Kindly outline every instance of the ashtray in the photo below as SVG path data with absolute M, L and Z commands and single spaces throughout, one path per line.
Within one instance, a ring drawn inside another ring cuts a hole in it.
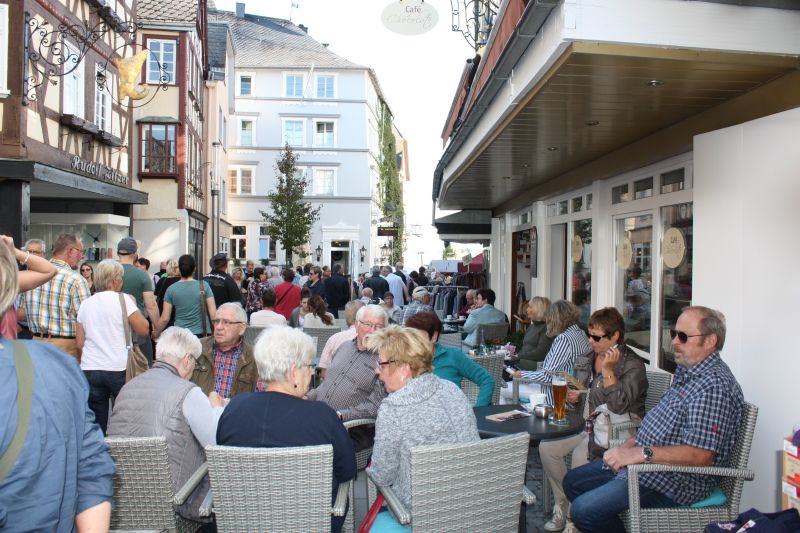
M 533 409 L 534 415 L 539 418 L 547 418 L 553 414 L 553 409 L 551 406 L 544 404 L 537 404 Z

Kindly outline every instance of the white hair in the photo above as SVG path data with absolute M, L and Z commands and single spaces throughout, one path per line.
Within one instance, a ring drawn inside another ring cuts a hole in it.
M 199 358 L 202 352 L 202 346 L 200 340 L 188 329 L 175 326 L 171 326 L 162 332 L 156 345 L 156 359 L 171 362 L 177 362 L 183 359 L 187 354 L 191 354 L 195 359 Z
M 236 321 L 241 322 L 247 324 L 247 316 L 245 311 L 240 304 L 233 302 L 226 302 L 221 305 L 217 308 L 217 312 L 227 309 L 231 309 L 235 313 L 236 317 Z
M 384 324 L 388 323 L 389 316 L 385 308 L 382 306 L 374 304 L 370 304 L 364 306 L 359 309 L 356 315 L 356 320 L 360 321 L 367 315 L 374 317 L 380 316 L 384 318 Z
M 298 368 L 312 363 L 315 353 L 314 345 L 312 338 L 298 329 L 285 326 L 265 328 L 258 337 L 254 346 L 254 356 L 260 378 L 267 383 L 286 381 L 288 372 L 293 365 Z
M 18 268 L 14 253 L 10 246 L 3 242 L 0 242 L 0 314 L 4 313 L 14 302 L 16 298 L 18 289 Z
M 93 276 L 95 290 L 98 292 L 112 290 L 112 282 L 117 279 L 122 280 L 124 276 L 124 269 L 120 263 L 113 259 L 105 259 L 98 264 L 94 270 L 94 278 Z

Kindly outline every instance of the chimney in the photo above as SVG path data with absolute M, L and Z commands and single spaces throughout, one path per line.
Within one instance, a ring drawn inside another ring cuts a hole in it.
M 241 2 L 237 2 L 236 5 L 236 17 L 239 18 L 244 18 L 245 16 L 245 3 Z
M 329 43 L 321 43 L 324 48 L 328 48 L 329 47 Z
M 303 31 L 306 33 L 308 33 L 308 29 L 305 25 L 301 24 L 299 24 L 298 27 Z

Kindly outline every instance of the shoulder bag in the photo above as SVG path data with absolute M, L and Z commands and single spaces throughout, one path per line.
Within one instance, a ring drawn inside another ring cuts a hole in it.
M 606 404 L 602 404 L 595 409 L 590 418 L 593 418 L 593 438 L 595 443 L 604 449 L 608 449 L 613 426 L 626 422 L 637 421 L 632 418 L 630 413 L 618 414 L 611 411 Z M 633 427 L 621 430 L 620 439 L 626 440 L 635 434 L 636 428 Z
M 204 339 L 207 335 L 206 316 L 207 316 L 206 301 L 205 293 L 204 288 L 204 279 L 199 279 L 200 299 L 201 311 L 202 333 Z
M 126 383 L 138 375 L 147 371 L 149 367 L 147 359 L 138 346 L 138 345 L 132 342 L 132 337 L 128 320 L 128 316 L 123 293 L 118 293 L 122 312 L 123 328 L 125 335 L 125 340 L 128 353 L 125 375 L 125 379 Z
M 33 368 L 30 354 L 22 343 L 12 341 L 18 389 L 17 398 L 18 422 L 11 442 L 0 458 L 0 482 L 4 479 L 15 464 L 28 433 L 32 402 Z

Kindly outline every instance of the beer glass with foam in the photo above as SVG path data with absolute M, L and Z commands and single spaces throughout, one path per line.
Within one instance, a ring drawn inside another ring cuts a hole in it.
M 554 374 L 552 378 L 553 399 L 554 407 L 552 423 L 560 425 L 564 425 L 568 424 L 566 413 L 567 380 L 566 373 L 559 372 Z

